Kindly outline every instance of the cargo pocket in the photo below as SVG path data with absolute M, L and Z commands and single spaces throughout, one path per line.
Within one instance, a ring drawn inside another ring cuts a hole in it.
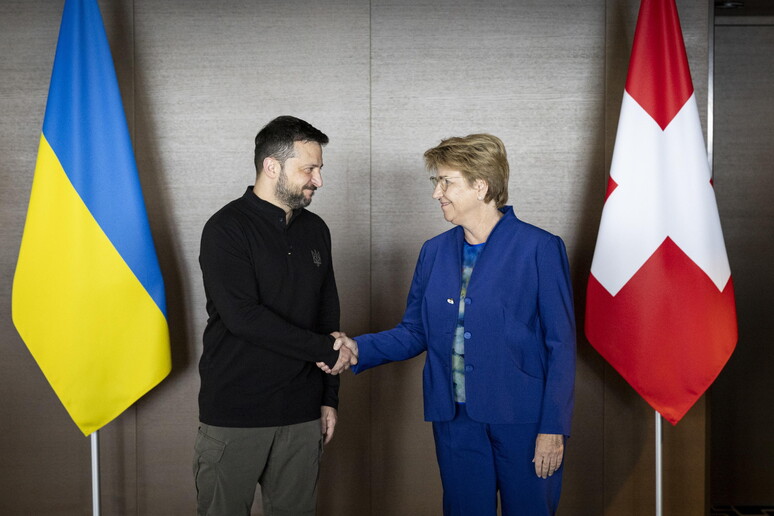
M 206 434 L 200 426 L 199 428 L 195 444 L 195 450 L 193 466 L 193 471 L 197 492 L 198 493 L 202 487 L 200 482 L 206 482 L 206 471 L 212 472 L 221 460 L 225 450 L 226 444 Z

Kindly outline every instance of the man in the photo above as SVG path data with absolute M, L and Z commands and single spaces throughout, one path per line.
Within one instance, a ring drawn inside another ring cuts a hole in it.
M 265 515 L 314 515 L 321 446 L 332 438 L 337 420 L 338 377 L 323 374 L 314 364 L 320 361 L 339 371 L 358 361 L 349 348 L 335 349 L 340 310 L 331 257 L 331 240 L 328 228 L 320 217 L 305 210 L 322 181 L 322 149 L 329 137 L 303 120 L 284 115 L 268 123 L 255 137 L 256 182 L 246 192 L 213 215 L 203 229 L 200 258 L 207 303 L 208 320 L 200 365 L 201 387 L 199 397 L 200 425 L 195 448 L 194 470 L 200 515 L 249 515 L 257 484 L 261 485 Z

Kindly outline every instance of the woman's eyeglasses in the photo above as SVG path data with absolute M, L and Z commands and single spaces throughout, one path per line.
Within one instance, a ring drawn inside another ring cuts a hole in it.
M 454 184 L 449 180 L 459 178 L 462 176 L 432 176 L 428 179 L 432 182 L 434 190 L 440 184 L 441 190 L 445 192 L 450 184 Z

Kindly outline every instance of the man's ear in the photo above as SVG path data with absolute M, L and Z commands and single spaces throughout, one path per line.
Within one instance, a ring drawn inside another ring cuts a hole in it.
M 278 177 L 281 170 L 281 166 L 279 162 L 275 158 L 271 157 L 266 157 L 263 161 L 263 172 L 268 176 L 266 177 L 274 178 Z

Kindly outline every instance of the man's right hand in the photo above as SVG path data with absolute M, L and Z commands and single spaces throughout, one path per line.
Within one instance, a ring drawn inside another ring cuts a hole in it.
M 334 332 L 330 334 L 336 338 L 333 348 L 335 350 L 339 350 L 339 357 L 332 369 L 323 362 L 317 362 L 316 364 L 320 369 L 329 374 L 337 375 L 352 366 L 358 363 L 358 349 L 357 342 L 347 336 L 342 332 Z

